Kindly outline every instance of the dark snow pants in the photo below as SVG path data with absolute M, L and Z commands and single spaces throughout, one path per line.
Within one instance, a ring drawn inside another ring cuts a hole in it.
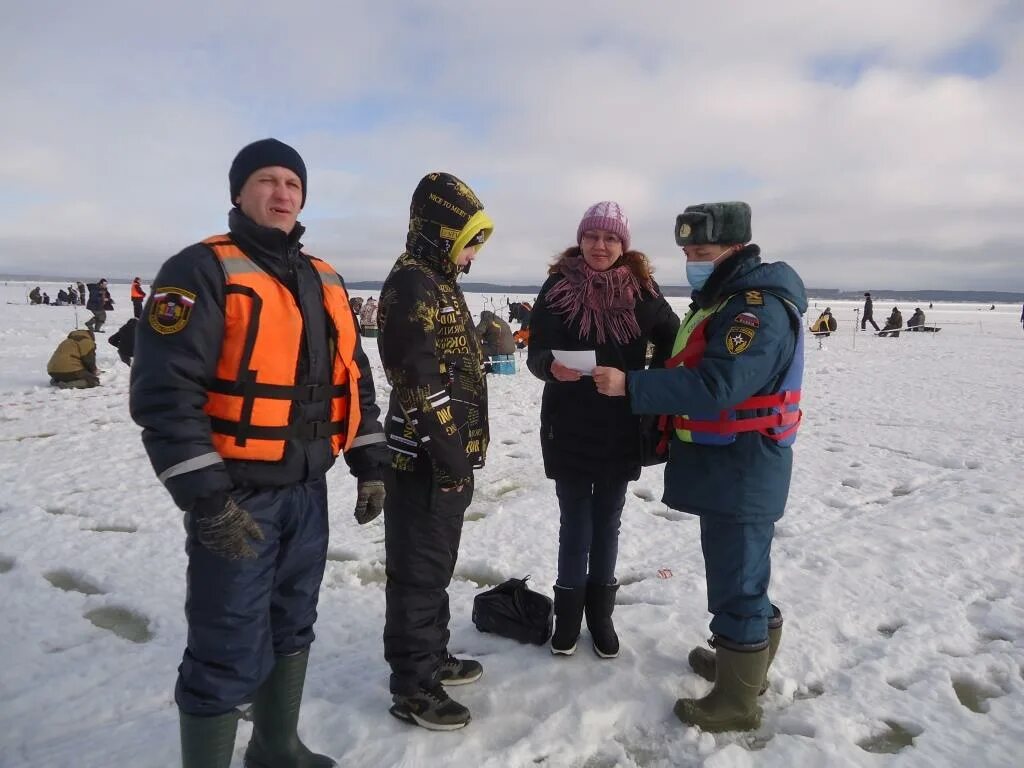
M 584 479 L 556 479 L 556 492 L 560 509 L 559 545 L 557 582 L 559 586 L 572 588 L 585 586 L 588 581 L 602 585 L 614 584 L 621 517 L 628 481 L 614 478 L 603 478 L 595 481 Z
M 472 499 L 474 485 L 470 482 L 462 491 L 443 492 L 436 486 L 429 458 L 420 458 L 413 471 L 396 471 L 387 475 L 387 494 L 384 506 L 386 562 L 386 613 L 383 639 L 385 658 L 391 668 L 390 689 L 393 694 L 408 694 L 437 682 L 438 668 L 447 651 L 450 614 L 447 590 L 456 563 L 465 513 Z
M 175 699 L 182 712 L 200 716 L 222 714 L 248 701 L 275 665 L 275 656 L 303 651 L 313 642 L 318 595 L 325 568 L 328 540 L 327 485 L 323 478 L 280 488 L 233 490 L 233 499 L 255 519 L 265 538 L 250 542 L 258 557 L 231 561 L 207 551 L 195 538 L 191 520 L 186 515 L 188 568 L 185 611 L 188 624 L 188 643 L 179 671 Z
M 93 316 L 84 323 L 85 327 L 89 330 L 96 332 L 100 331 L 106 320 L 106 311 L 102 309 L 95 310 L 90 310 Z
M 727 638 L 738 644 L 758 644 L 768 638 L 768 620 L 774 613 L 767 592 L 770 579 L 770 553 L 774 530 L 774 522 L 741 523 L 720 519 L 710 514 L 700 516 L 701 542 L 705 563 L 708 597 L 708 609 L 713 615 L 710 627 L 713 634 Z

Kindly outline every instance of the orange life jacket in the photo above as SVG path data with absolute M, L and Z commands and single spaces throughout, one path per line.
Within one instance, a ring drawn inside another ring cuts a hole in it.
M 358 392 L 359 368 L 354 359 L 357 335 L 348 297 L 338 274 L 325 262 L 309 257 L 321 280 L 325 313 L 333 329 L 333 356 L 331 385 L 296 385 L 303 326 L 302 314 L 291 292 L 252 260 L 225 234 L 204 239 L 219 259 L 226 275 L 224 336 L 214 382 L 210 385 L 205 411 L 210 418 L 213 446 L 223 458 L 236 460 L 281 461 L 288 439 L 310 440 L 329 436 L 334 456 L 349 447 L 357 434 L 361 417 Z M 330 421 L 298 424 L 293 421 L 293 403 L 320 401 L 330 399 Z
M 145 297 L 145 293 L 143 292 L 139 283 L 132 281 L 131 287 L 130 298 L 133 300 L 138 299 L 142 299 Z

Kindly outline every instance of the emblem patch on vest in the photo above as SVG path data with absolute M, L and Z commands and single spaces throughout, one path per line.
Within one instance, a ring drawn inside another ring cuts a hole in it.
M 750 290 L 745 292 L 745 298 L 747 306 L 760 306 L 764 304 L 764 300 L 762 292 L 759 290 Z
M 149 324 L 157 332 L 164 335 L 176 333 L 183 329 L 188 323 L 196 298 L 196 294 L 179 288 L 171 287 L 162 287 L 156 289 L 153 293 L 151 306 L 149 314 Z
M 739 314 L 734 318 L 734 322 L 755 329 L 759 327 L 759 320 L 757 316 L 752 313 L 745 312 Z
M 739 355 L 748 349 L 754 338 L 756 332 L 751 327 L 737 325 L 730 327 L 726 335 L 725 345 L 728 352 L 733 355 Z

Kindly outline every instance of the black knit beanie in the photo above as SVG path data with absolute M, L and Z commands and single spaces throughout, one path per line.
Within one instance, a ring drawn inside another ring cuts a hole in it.
M 264 167 L 279 166 L 293 171 L 300 179 L 302 186 L 302 207 L 304 207 L 307 194 L 307 173 L 305 164 L 298 152 L 290 146 L 273 138 L 268 138 L 251 143 L 240 150 L 234 159 L 229 171 L 230 197 L 233 206 L 243 186 L 252 173 Z

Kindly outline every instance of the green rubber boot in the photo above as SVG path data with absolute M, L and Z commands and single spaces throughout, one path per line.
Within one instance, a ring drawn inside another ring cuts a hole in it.
M 701 647 L 694 647 L 688 656 L 688 663 L 692 670 L 701 677 L 711 682 L 715 682 L 716 668 L 716 659 L 714 651 Z M 770 667 L 776 655 L 781 639 L 783 619 L 780 609 L 773 605 L 774 616 L 768 621 L 768 667 Z M 759 694 L 763 694 L 768 688 L 767 670 L 766 675 Z M 714 647 L 716 638 L 712 638 L 709 644 Z
M 287 656 L 278 656 L 274 669 L 255 695 L 251 712 L 254 726 L 253 733 L 245 754 L 245 768 L 332 768 L 337 765 L 331 758 L 311 752 L 300 740 L 297 733 L 297 727 L 308 659 L 308 649 L 299 653 Z
M 673 710 L 678 719 L 685 724 L 696 726 L 707 732 L 746 731 L 758 729 L 761 721 L 761 709 L 757 701 L 768 663 L 768 646 L 755 650 L 732 650 L 725 647 L 725 642 L 720 639 L 716 647 L 716 663 L 717 679 L 711 692 L 702 699 L 678 699 Z
M 198 717 L 179 711 L 182 764 L 183 768 L 229 768 L 234 748 L 239 713 L 235 711 L 211 717 Z

